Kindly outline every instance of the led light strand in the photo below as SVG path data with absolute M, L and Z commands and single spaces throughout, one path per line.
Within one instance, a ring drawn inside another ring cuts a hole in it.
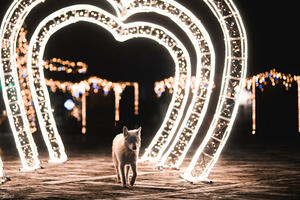
M 210 173 L 213 167 L 217 161 L 224 146 L 229 136 L 238 109 L 241 93 L 244 86 L 247 66 L 247 44 L 246 33 L 240 16 L 235 6 L 231 0 L 203 0 L 211 9 L 217 18 L 218 18 L 225 37 L 225 46 L 226 54 L 225 65 L 220 96 L 215 115 L 207 133 L 204 139 L 194 155 L 191 162 L 182 177 L 187 180 L 192 182 L 203 181 L 207 181 Z
M 210 96 L 210 87 L 211 89 L 214 73 L 215 57 L 211 41 L 208 34 L 203 26 L 200 22 L 191 12 L 181 5 L 174 1 L 163 1 L 159 0 L 153 1 L 139 1 L 134 0 L 130 1 L 121 1 L 120 4 L 116 5 L 118 15 L 124 21 L 129 17 L 137 13 L 150 12 L 154 12 L 167 17 L 179 26 L 187 35 L 190 38 L 196 52 L 197 60 L 196 82 L 194 92 L 194 94 L 191 105 L 189 107 L 189 111 L 184 120 L 186 123 L 192 115 L 193 109 L 198 111 L 199 117 L 194 121 L 196 130 L 198 125 L 200 126 L 207 108 Z M 173 101 L 171 101 L 169 108 L 165 116 L 164 121 L 151 142 L 141 159 L 142 160 L 158 161 L 166 150 L 175 134 L 181 118 L 183 116 L 183 112 L 178 115 L 175 122 L 172 122 L 173 114 L 171 110 L 173 106 Z M 190 129 L 190 134 L 194 136 L 189 138 L 191 142 L 198 131 Z M 177 134 L 175 140 L 181 139 L 179 135 L 185 135 L 182 129 Z M 201 100 L 203 100 L 203 104 L 198 103 L 200 97 L 199 95 L 207 96 Z M 175 104 L 179 105 L 182 109 L 186 105 L 175 101 Z M 203 89 L 201 86 L 207 84 L 208 88 Z M 185 148 L 189 149 L 189 144 L 186 142 Z M 115 0 L 108 0 L 112 2 L 119 2 Z M 178 88 L 174 87 L 175 91 Z M 167 133 L 164 131 L 167 129 Z M 176 80 L 173 82 L 177 83 Z
M 87 72 L 87 68 L 88 68 L 87 64 L 83 62 L 76 62 L 65 60 L 63 60 L 59 58 L 53 58 L 49 60 L 46 60 L 44 63 L 44 68 L 50 71 L 64 71 L 69 74 L 70 73 L 78 73 L 83 74 Z M 57 66 L 58 65 L 60 66 Z
M 58 90 L 57 89 L 63 92 L 70 92 L 74 98 L 79 98 L 81 94 L 82 95 L 86 95 L 90 92 L 98 93 L 99 89 L 101 89 L 104 91 L 104 95 L 108 95 L 111 89 L 114 90 L 115 94 L 115 121 L 119 121 L 119 102 L 121 99 L 121 95 L 125 89 L 126 87 L 130 86 L 134 87 L 134 114 L 138 116 L 139 110 L 139 86 L 137 82 L 113 82 L 93 76 L 93 77 L 88 78 L 87 80 L 83 80 L 77 83 L 75 83 L 67 81 L 65 82 L 55 81 L 52 79 L 45 79 L 45 81 L 46 85 L 50 88 L 52 92 L 56 92 Z M 82 112 L 82 116 L 86 114 Z M 81 119 L 84 120 L 84 118 Z
M 28 79 L 27 66 L 27 59 L 28 43 L 26 37 L 27 32 L 24 27 L 22 27 L 19 33 L 17 45 L 17 53 L 16 62 L 18 69 L 18 74 L 20 85 L 21 93 L 24 104 L 24 108 L 26 112 L 28 120 L 29 120 L 30 124 L 30 129 L 31 133 L 32 133 L 36 132 L 37 128 L 36 127 L 36 120 L 35 111 L 33 106 L 33 102 L 32 98 Z
M 267 71 L 263 73 L 260 73 L 250 78 L 246 79 L 246 88 L 244 89 L 250 90 L 252 86 L 252 134 L 256 134 L 256 92 L 255 90 L 257 86 L 261 91 L 264 91 L 263 85 L 267 85 L 267 81 L 268 79 L 272 84 L 273 87 L 277 84 L 282 84 L 287 92 L 292 86 L 293 82 L 296 82 L 298 86 L 298 95 L 299 93 L 299 83 L 298 79 L 299 76 L 277 72 L 276 69 L 272 69 L 269 71 Z M 300 115 L 299 113 L 298 115 L 298 132 L 300 132 Z M 299 112 L 300 113 L 300 103 L 298 103 L 298 107 Z M 298 102 L 300 101 L 300 96 L 298 96 Z
M 287 74 L 281 72 L 277 72 L 275 68 L 269 71 L 263 72 L 246 79 L 246 81 L 245 88 L 242 90 L 252 91 L 252 96 L 245 100 L 252 100 L 252 134 L 256 134 L 256 95 L 255 88 L 259 88 L 263 93 L 264 89 L 264 86 L 268 84 L 268 82 L 271 82 L 272 86 L 279 85 L 283 85 L 286 91 L 287 90 L 288 91 L 292 86 L 294 82 L 298 83 L 298 77 L 297 75 Z M 174 78 L 172 76 L 161 81 L 158 81 L 154 83 L 154 90 L 157 96 L 158 97 L 160 97 L 166 90 L 170 93 L 172 93 L 173 86 L 174 82 Z M 195 88 L 195 76 L 191 76 L 191 88 Z M 297 120 L 300 121 L 300 115 Z M 299 96 L 298 100 L 298 102 L 300 98 Z M 299 126 L 300 128 L 300 122 L 299 124 L 298 122 Z
M 16 52 L 17 37 L 23 23 L 30 10 L 38 4 L 42 2 L 41 0 L 23 0 L 19 1 L 15 0 L 8 9 L 4 17 L 1 25 L 0 34 L 1 49 L 0 56 L 0 72 L 2 88 L 3 97 L 5 104 L 9 121 L 20 157 L 22 164 L 22 170 L 33 170 L 39 168 L 40 166 L 37 149 L 31 134 L 29 124 L 26 113 L 24 109 L 24 104 L 22 99 L 21 90 L 19 86 L 17 67 L 15 58 L 17 57 Z
M 188 95 L 189 88 L 188 85 L 190 77 L 190 63 L 188 54 L 184 47 L 176 37 L 168 31 L 161 27 L 153 24 L 141 22 L 132 23 L 128 25 L 124 25 L 115 17 L 96 7 L 87 5 L 78 5 L 65 8 L 58 11 L 45 18 L 39 25 L 32 37 L 29 50 L 29 58 L 32 58 L 28 66 L 28 70 L 30 72 L 30 82 L 34 91 L 32 92 L 38 116 L 43 131 L 44 123 L 48 123 L 47 126 L 54 130 L 53 132 L 58 134 L 53 116 L 49 110 L 50 105 L 46 85 L 45 85 L 43 72 L 40 67 L 44 50 L 47 42 L 51 35 L 61 28 L 78 21 L 87 21 L 101 26 L 112 33 L 115 38 L 120 41 L 124 41 L 136 37 L 143 37 L 151 39 L 163 45 L 170 53 L 176 65 L 176 74 L 177 80 L 185 82 L 185 88 L 179 88 L 177 94 L 181 99 L 183 95 Z M 48 142 L 47 146 L 51 155 L 51 145 Z M 46 141 L 47 135 L 45 129 L 43 134 Z M 41 107 L 38 104 L 44 103 Z M 42 113 L 40 110 L 46 110 Z

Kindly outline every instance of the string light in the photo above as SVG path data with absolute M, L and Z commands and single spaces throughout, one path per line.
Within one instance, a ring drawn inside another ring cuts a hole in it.
M 272 69 L 269 71 L 264 72 L 253 76 L 253 77 L 246 79 L 246 88 L 244 88 L 248 90 L 252 89 L 252 134 L 256 134 L 256 90 L 255 92 L 256 87 L 260 89 L 262 91 L 264 91 L 264 86 L 268 84 L 268 82 L 271 82 L 272 86 L 279 85 L 277 84 L 282 84 L 287 91 L 291 88 L 293 83 L 296 82 L 298 86 L 298 131 L 300 134 L 300 97 L 299 80 L 299 76 L 277 72 L 276 69 Z
M 52 71 L 64 71 L 67 73 L 78 73 L 83 74 L 87 72 L 87 68 L 88 68 L 87 64 L 83 62 L 76 62 L 65 60 L 63 60 L 59 58 L 52 58 L 52 59 L 44 61 L 44 69 L 46 69 Z M 60 66 L 57 66 L 58 65 Z
M 281 72 L 277 72 L 276 69 L 272 69 L 269 71 L 263 72 L 246 79 L 245 87 L 242 91 L 247 91 L 252 90 L 248 93 L 252 95 L 248 97 L 244 95 L 245 101 L 252 100 L 252 134 L 256 134 L 256 93 L 255 89 L 258 88 L 263 92 L 266 85 L 270 82 L 272 86 L 279 85 L 283 85 L 287 91 L 292 87 L 293 83 L 297 82 L 298 88 L 298 132 L 300 132 L 300 97 L 299 80 L 299 76 L 290 74 L 286 74 Z M 166 91 L 172 94 L 173 82 L 173 77 L 171 77 L 154 83 L 154 90 L 158 98 Z M 191 79 L 192 80 L 191 87 L 192 89 L 195 83 L 194 81 L 195 77 L 193 75 Z
M 26 112 L 30 125 L 30 129 L 31 133 L 32 133 L 36 132 L 37 128 L 36 127 L 36 118 L 34 109 L 33 104 L 32 96 L 31 95 L 29 83 L 28 79 L 27 66 L 27 58 L 28 46 L 28 42 L 26 38 L 27 31 L 22 27 L 19 34 L 18 38 L 17 47 L 17 56 L 16 61 L 17 59 L 18 74 L 20 85 L 21 93 L 24 104 L 24 108 Z

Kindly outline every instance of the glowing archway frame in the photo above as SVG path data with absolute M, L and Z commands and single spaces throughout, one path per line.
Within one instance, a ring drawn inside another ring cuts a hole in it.
M 154 40 L 162 45 L 167 49 L 174 60 L 175 64 L 175 78 L 177 85 L 171 103 L 171 112 L 178 112 L 178 118 L 180 119 L 179 113 L 182 113 L 189 93 L 189 86 L 191 74 L 191 66 L 188 52 L 178 39 L 173 34 L 162 27 L 154 24 L 142 22 L 137 22 L 128 24 L 124 24 L 116 17 L 99 8 L 88 5 L 74 5 L 57 11 L 44 19 L 39 25 L 35 31 L 30 42 L 28 57 L 31 62 L 28 62 L 28 69 L 33 98 L 41 128 L 48 148 L 51 155 L 52 148 L 51 144 L 47 143 L 47 137 L 54 132 L 57 132 L 56 129 L 54 118 L 51 112 L 50 101 L 48 94 L 46 85 L 44 81 L 43 68 L 43 53 L 48 40 L 55 32 L 68 25 L 80 21 L 85 21 L 97 24 L 107 30 L 119 41 L 125 41 L 129 39 L 142 37 Z M 179 106 L 175 106 L 176 102 Z M 48 130 L 45 129 L 46 126 Z
M 173 145 L 169 149 L 169 151 L 176 147 L 179 147 L 176 143 L 177 141 L 180 143 L 180 148 L 174 149 L 177 151 L 176 155 L 179 156 L 181 154 L 183 158 L 195 137 L 202 122 L 207 109 L 211 93 L 211 89 L 213 85 L 213 81 L 215 65 L 215 55 L 212 43 L 206 30 L 200 21 L 187 9 L 185 7 L 174 1 L 164 1 L 160 0 L 150 1 L 138 1 L 132 0 L 119 2 L 116 0 L 108 0 L 114 6 L 118 16 L 124 21 L 129 17 L 137 13 L 154 12 L 167 17 L 180 27 L 187 35 L 190 39 L 196 53 L 197 62 L 196 81 L 193 98 L 188 110 L 190 110 L 184 119 L 184 124 L 188 124 L 180 129 L 176 134 L 176 131 L 179 124 L 179 120 L 175 121 L 172 120 L 173 116 L 170 112 L 172 107 L 171 104 L 162 125 L 146 150 L 141 160 L 159 161 L 164 152 L 168 148 L 175 133 L 176 135 Z
M 9 8 L 5 15 L 1 24 L 0 33 L 0 42 L 1 46 L 0 57 L 0 74 L 2 87 L 3 97 L 5 104 L 9 121 L 20 157 L 23 166 L 22 170 L 33 170 L 39 168 L 40 166 L 37 149 L 30 131 L 29 123 L 24 109 L 24 104 L 22 99 L 21 92 L 19 85 L 17 68 L 16 63 L 16 47 L 18 34 L 27 15 L 29 14 L 30 10 L 38 4 L 42 2 L 41 0 L 30 0 L 14 1 Z
M 194 155 L 192 160 L 182 177 L 187 180 L 193 182 L 208 180 L 208 177 L 213 167 L 216 163 L 224 146 L 226 143 L 236 116 L 243 87 L 244 87 L 247 68 L 247 41 L 246 32 L 240 15 L 237 9 L 231 0 L 204 0 L 219 20 L 225 39 L 225 44 L 226 56 L 225 60 L 221 91 L 215 115 L 210 126 L 206 136 Z

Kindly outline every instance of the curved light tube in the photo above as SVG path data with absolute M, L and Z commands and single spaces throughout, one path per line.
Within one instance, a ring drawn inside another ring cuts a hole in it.
M 0 33 L 1 52 L 0 53 L 0 72 L 3 96 L 4 101 L 6 108 L 9 121 L 20 157 L 22 164 L 22 170 L 33 170 L 39 168 L 40 166 L 37 149 L 30 131 L 29 123 L 24 108 L 24 104 L 21 95 L 21 91 L 19 85 L 18 75 L 16 63 L 16 51 L 17 37 L 23 23 L 30 10 L 38 4 L 42 2 L 41 0 L 31 1 L 24 1 L 14 1 L 8 9 L 1 24 Z
M 215 115 L 206 136 L 194 155 L 192 160 L 182 177 L 187 180 L 192 182 L 207 181 L 210 173 L 213 167 L 216 163 L 224 146 L 225 145 L 230 134 L 231 129 L 236 116 L 241 96 L 242 89 L 244 86 L 247 68 L 247 43 L 246 32 L 240 15 L 237 9 L 231 0 L 219 0 L 215 1 L 211 0 L 204 0 L 206 4 L 210 7 L 214 14 L 218 18 L 225 37 L 225 47 L 226 52 L 225 65 L 223 74 L 221 91 Z

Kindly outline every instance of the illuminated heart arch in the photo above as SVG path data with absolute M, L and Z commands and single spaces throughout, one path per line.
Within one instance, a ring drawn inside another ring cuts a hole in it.
M 48 148 L 51 161 L 62 162 L 67 159 L 62 142 L 56 128 L 50 105 L 47 89 L 43 81 L 43 72 L 40 67 L 43 53 L 46 42 L 52 33 L 66 25 L 71 21 L 83 20 L 95 23 L 105 28 L 121 41 L 129 39 L 135 35 L 152 39 L 158 41 L 168 49 L 177 66 L 175 91 L 164 121 L 143 157 L 143 160 L 149 160 L 160 161 L 160 165 L 179 167 L 199 129 L 205 114 L 211 92 L 214 70 L 215 57 L 211 42 L 207 33 L 198 19 L 188 10 L 175 1 L 153 0 L 108 0 L 116 10 L 119 17 L 113 16 L 100 9 L 85 5 L 92 10 L 79 8 L 72 11 L 58 11 L 51 15 L 55 19 L 47 22 L 48 17 L 38 27 L 30 43 L 30 56 L 32 60 L 28 66 L 32 73 L 30 79 L 33 96 L 43 135 Z M 247 47 L 246 35 L 241 18 L 234 4 L 229 0 L 203 0 L 219 20 L 224 33 L 226 53 L 222 88 L 215 116 L 204 140 L 198 149 L 191 163 L 182 177 L 190 181 L 206 180 L 212 168 L 216 162 L 229 135 L 237 110 L 241 90 L 246 73 Z M 13 2 L 6 14 L 1 26 L 0 39 L 2 48 L 0 67 L 3 95 L 10 122 L 23 165 L 23 169 L 34 169 L 39 167 L 38 155 L 35 144 L 30 133 L 21 98 L 14 57 L 16 45 L 16 39 L 24 20 L 31 9 L 43 1 L 40 0 L 22 0 Z M 155 12 L 168 17 L 184 30 L 191 39 L 197 54 L 197 82 L 192 100 L 179 131 L 175 133 L 183 115 L 183 111 L 189 91 L 190 69 L 188 55 L 184 47 L 176 37 L 162 27 L 152 24 L 139 22 L 128 25 L 122 24 L 122 20 L 138 12 Z M 175 139 L 170 146 L 171 139 L 175 134 Z M 104 18 L 99 17 L 99 13 L 104 14 Z
M 173 120 L 179 121 L 183 112 L 187 99 L 189 93 L 191 72 L 191 67 L 189 55 L 182 43 L 169 31 L 162 27 L 151 23 L 139 22 L 124 24 L 116 17 L 99 8 L 89 5 L 76 5 L 74 6 L 66 7 L 50 15 L 41 22 L 34 33 L 30 42 L 28 54 L 28 67 L 29 77 L 34 103 L 36 107 L 38 119 L 42 122 L 40 125 L 50 154 L 50 158 L 58 160 L 59 148 L 56 153 L 49 141 L 53 138 L 57 138 L 58 134 L 53 116 L 51 112 L 50 99 L 49 99 L 46 85 L 44 81 L 43 68 L 43 60 L 44 50 L 48 40 L 55 32 L 68 25 L 81 21 L 87 21 L 99 25 L 107 30 L 119 41 L 125 41 L 129 39 L 144 37 L 156 41 L 167 49 L 174 60 L 175 66 L 175 81 L 177 84 L 170 105 L 171 108 L 169 112 L 178 112 L 177 117 L 173 116 Z

